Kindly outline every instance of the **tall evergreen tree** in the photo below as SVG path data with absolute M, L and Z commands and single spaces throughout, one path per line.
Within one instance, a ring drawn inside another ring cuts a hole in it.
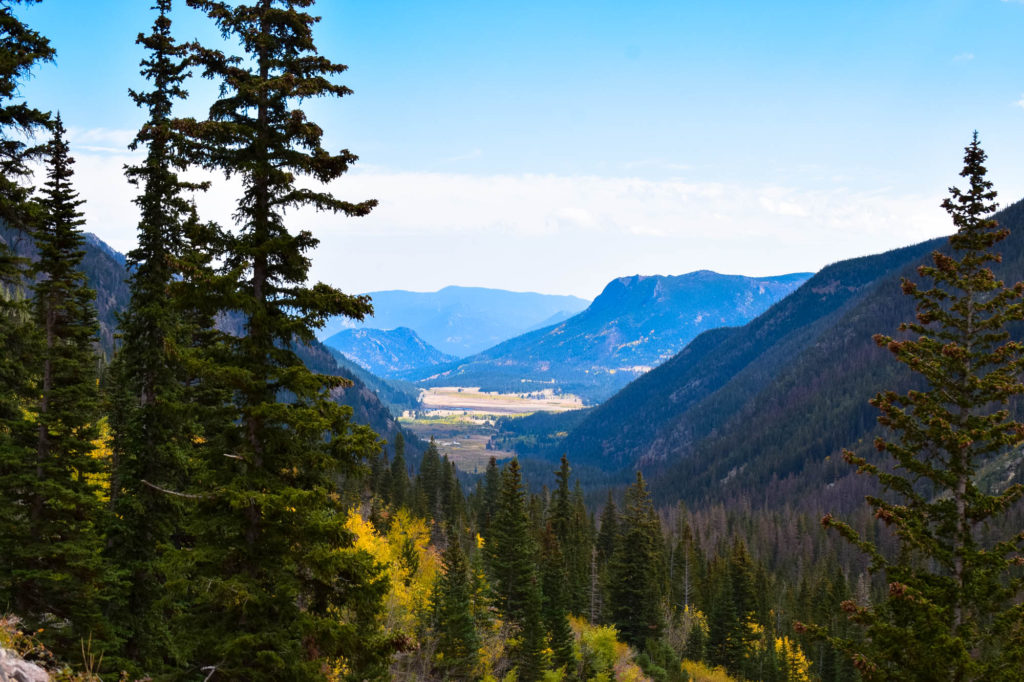
M 421 501 L 422 508 L 416 510 L 421 516 L 438 521 L 442 519 L 441 499 L 444 486 L 444 467 L 435 441 L 432 437 L 427 448 L 422 455 L 415 484 L 416 490 L 415 495 L 417 499 Z
M 549 510 L 549 518 L 562 559 L 563 581 L 565 585 L 566 608 L 572 613 L 581 614 L 588 612 L 589 604 L 591 543 L 589 521 L 582 498 L 582 494 L 578 488 L 575 495 L 569 488 L 570 468 L 567 457 L 563 454 L 556 476 L 556 486 L 553 492 Z
M 14 580 L 16 550 L 27 525 L 24 508 L 12 501 L 26 498 L 31 481 L 24 469 L 26 461 L 32 457 L 32 447 L 24 435 L 33 425 L 28 413 L 37 395 L 37 373 L 33 372 L 39 352 L 39 340 L 34 328 L 27 295 L 26 262 L 16 257 L 9 244 L 0 243 L 0 354 L 0 497 L 6 502 L 0 505 L 0 602 L 10 604 L 16 587 Z M 20 4 L 31 5 L 39 0 L 0 0 L 0 222 L 21 231 L 29 240 L 34 202 L 27 182 L 31 175 L 30 162 L 41 154 L 41 147 L 27 145 L 25 140 L 49 125 L 49 115 L 20 100 L 20 87 L 39 64 L 54 60 L 54 51 L 46 38 L 15 17 L 14 8 Z
M 389 482 L 390 502 L 395 509 L 408 505 L 409 490 L 410 486 L 407 463 L 405 457 L 404 437 L 400 429 L 394 436 L 393 444 L 395 455 L 391 463 Z
M 465 680 L 473 679 L 478 663 L 479 638 L 477 634 L 472 604 L 473 590 L 469 565 L 457 533 L 453 529 L 449 534 L 449 540 L 442 557 L 442 572 L 439 576 L 433 600 L 434 618 L 438 639 L 439 667 L 448 679 Z
M 1024 537 L 1017 528 L 1005 528 L 1005 514 L 1024 494 L 1021 483 L 992 494 L 979 484 L 977 475 L 983 463 L 1024 443 L 1024 425 L 1010 418 L 1009 401 L 1024 392 L 1024 345 L 1010 337 L 1009 326 L 1024 320 L 1024 283 L 1007 288 L 990 270 L 1001 258 L 993 248 L 1009 234 L 989 217 L 996 208 L 991 181 L 986 180 L 985 157 L 976 133 L 965 151 L 962 175 L 970 185 L 964 191 L 953 187 L 943 205 L 956 227 L 947 252 L 935 251 L 931 264 L 917 269 L 926 286 L 904 279 L 902 289 L 917 302 L 917 320 L 900 325 L 899 339 L 880 334 L 874 340 L 921 377 L 926 388 L 901 394 L 884 390 L 871 401 L 880 411 L 879 421 L 895 438 L 877 438 L 875 447 L 892 458 L 892 469 L 847 452 L 845 457 L 863 473 L 876 477 L 887 494 L 868 496 L 869 503 L 899 541 L 900 551 L 894 559 L 830 514 L 822 520 L 869 555 L 873 573 L 883 573 L 889 586 L 887 599 L 871 606 L 845 601 L 842 607 L 867 635 L 861 643 L 833 636 L 833 641 L 848 653 L 866 678 L 901 680 L 1017 680 L 1024 665 L 1024 577 L 1015 566 L 1023 562 Z M 986 527 L 1003 534 L 995 542 L 982 532 Z
M 642 647 L 648 638 L 657 639 L 663 629 L 662 602 L 664 587 L 664 555 L 660 524 L 645 482 L 638 471 L 636 481 L 627 489 L 625 511 L 621 521 L 620 533 L 609 567 L 609 613 L 613 623 L 617 626 L 624 640 L 634 646 Z
M 571 671 L 574 663 L 573 652 L 573 636 L 568 620 L 568 586 L 565 579 L 565 564 L 556 534 L 551 523 L 547 525 L 542 539 L 541 556 L 541 571 L 543 602 L 542 616 L 548 635 L 549 647 L 552 651 L 552 663 L 555 668 Z
M 195 410 L 202 403 L 192 385 L 198 335 L 211 328 L 213 309 L 194 309 L 196 298 L 189 290 L 198 281 L 211 281 L 217 229 L 200 224 L 186 193 L 206 188 L 181 179 L 177 173 L 188 165 L 188 145 L 172 117 L 174 102 L 187 96 L 183 85 L 188 75 L 186 47 L 176 43 L 171 32 L 171 0 L 156 0 L 157 17 L 150 33 L 136 39 L 149 52 L 140 69 L 153 86 L 149 92 L 129 92 L 136 103 L 150 114 L 131 146 L 147 150 L 143 162 L 126 169 L 128 180 L 141 191 L 134 203 L 139 207 L 138 246 L 128 253 L 130 301 L 120 320 L 122 344 L 111 371 L 111 421 L 115 462 L 111 493 L 113 521 L 108 533 L 108 555 L 125 574 L 127 590 L 115 620 L 125 632 L 125 656 L 150 672 L 156 672 L 175 648 L 176 639 L 167 628 L 168 619 L 153 609 L 162 596 L 159 560 L 182 528 L 182 504 L 186 499 L 165 492 L 185 489 L 195 443 L 201 434 Z M 206 292 L 207 302 L 216 300 Z
M 40 64 L 53 61 L 55 53 L 47 38 L 23 23 L 13 12 L 17 5 L 35 5 L 41 0 L 0 0 L 0 97 L 0 220 L 13 228 L 25 231 L 29 229 L 26 213 L 32 188 L 27 183 L 31 176 L 30 161 L 42 157 L 43 146 L 27 144 L 26 139 L 50 125 L 50 115 L 33 107 L 20 99 L 20 87 L 31 75 L 32 70 Z M 19 271 L 11 260 L 12 255 L 6 244 L 0 247 L 0 265 L 4 268 L 0 272 L 6 280 L 12 276 L 19 277 Z
M 70 156 L 62 121 L 58 114 L 47 150 L 46 181 L 39 200 L 41 215 L 34 236 L 40 259 L 33 265 L 34 320 L 43 336 L 37 363 L 40 383 L 37 402 L 32 408 L 36 428 L 19 432 L 22 442 L 16 452 L 32 456 L 18 462 L 19 482 L 6 504 L 24 508 L 24 527 L 15 530 L 5 558 L 11 562 L 12 608 L 35 625 L 47 624 L 46 639 L 65 657 L 78 649 L 79 640 L 91 636 L 98 642 L 111 643 L 111 636 L 102 616 L 108 572 L 101 558 L 103 509 L 97 476 L 105 471 L 105 463 L 91 455 L 100 434 L 100 407 L 97 383 L 97 359 L 94 348 L 98 330 L 93 291 L 87 287 L 84 275 L 77 269 L 84 254 L 81 203 L 72 185 L 74 160 Z
M 535 679 L 542 668 L 541 651 L 543 647 L 544 633 L 541 612 L 541 593 L 536 563 L 537 550 L 533 529 L 528 516 L 526 496 L 517 459 L 512 459 L 503 469 L 497 507 L 491 526 L 491 536 L 483 546 L 490 579 L 494 605 L 501 616 L 519 635 L 519 645 L 514 657 L 520 668 L 520 679 Z
M 478 483 L 478 496 L 477 525 L 478 531 L 483 538 L 489 538 L 491 522 L 495 514 L 497 502 L 499 495 L 501 480 L 501 473 L 495 457 L 491 456 L 489 460 L 482 481 Z
M 234 215 L 238 229 L 224 262 L 235 283 L 225 306 L 244 322 L 241 335 L 221 338 L 222 364 L 213 378 L 231 389 L 233 415 L 204 439 L 205 471 L 189 579 L 198 588 L 193 591 L 198 665 L 226 679 L 271 680 L 319 679 L 326 662 L 341 658 L 350 677 L 358 679 L 383 675 L 390 653 L 376 623 L 385 582 L 368 556 L 351 548 L 353 537 L 344 527 L 345 505 L 335 489 L 339 476 L 355 476 L 360 462 L 379 447 L 374 433 L 350 422 L 351 410 L 332 401 L 331 393 L 344 379 L 309 372 L 293 349 L 295 344 L 314 342 L 314 330 L 336 314 L 358 319 L 373 311 L 366 296 L 349 296 L 325 284 L 307 285 L 310 252 L 318 242 L 308 231 L 289 231 L 284 215 L 303 207 L 351 216 L 367 215 L 376 202 L 349 203 L 322 189 L 299 186 L 298 175 L 325 184 L 340 178 L 357 158 L 347 150 L 333 153 L 323 146 L 323 130 L 296 105 L 304 99 L 347 95 L 351 91 L 334 80 L 347 68 L 317 53 L 312 30 L 318 19 L 307 12 L 314 0 L 261 0 L 251 3 L 187 0 L 216 24 L 226 41 L 243 49 L 237 56 L 195 44 L 192 51 L 205 76 L 220 83 L 220 97 L 210 107 L 208 120 L 184 125 L 191 137 L 204 143 L 202 165 L 241 181 L 242 195 Z

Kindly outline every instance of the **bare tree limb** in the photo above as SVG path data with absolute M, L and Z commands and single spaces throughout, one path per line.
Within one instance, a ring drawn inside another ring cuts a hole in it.
M 191 494 L 183 493 L 163 488 L 153 484 L 143 479 L 139 479 L 141 483 L 153 489 L 166 494 L 189 499 L 206 499 L 209 495 Z

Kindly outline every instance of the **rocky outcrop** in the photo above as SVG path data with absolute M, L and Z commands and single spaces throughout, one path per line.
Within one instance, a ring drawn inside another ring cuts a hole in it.
M 12 652 L 4 649 L 0 649 L 0 682 L 49 682 L 51 678 L 46 670 L 32 663 L 25 661 Z

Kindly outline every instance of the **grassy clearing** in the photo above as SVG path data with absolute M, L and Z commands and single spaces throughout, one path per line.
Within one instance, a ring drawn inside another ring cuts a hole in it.
M 502 417 L 519 417 L 538 412 L 561 412 L 582 407 L 582 401 L 574 395 L 557 395 L 551 389 L 527 393 L 494 393 L 480 392 L 478 388 L 436 387 L 421 391 L 421 409 L 413 413 L 407 412 L 399 421 L 416 435 L 426 440 L 434 438 L 442 455 L 446 455 L 460 470 L 476 473 L 483 472 L 490 458 L 505 459 L 514 456 L 512 452 L 488 449 L 487 445 L 495 431 L 495 421 Z

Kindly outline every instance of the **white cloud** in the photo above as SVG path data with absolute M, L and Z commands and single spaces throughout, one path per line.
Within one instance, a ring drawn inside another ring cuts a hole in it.
M 957 55 L 953 57 L 953 62 L 965 62 L 974 60 L 975 56 L 973 53 L 966 52 Z
M 853 190 L 840 186 L 824 189 L 617 177 L 522 174 L 477 175 L 434 172 L 392 172 L 379 168 L 354 171 L 337 182 L 333 188 L 340 197 L 355 201 L 376 197 L 381 203 L 368 217 L 357 219 L 300 211 L 290 218 L 294 226 L 312 230 L 322 241 L 314 260 L 312 276 L 354 292 L 394 288 L 428 290 L 454 283 L 594 296 L 608 280 L 625 274 L 677 274 L 703 268 L 753 275 L 816 269 L 830 262 L 917 242 L 949 231 L 939 204 L 941 190 L 933 196 L 903 195 L 884 188 L 873 191 Z M 122 251 L 133 247 L 136 218 L 133 190 L 123 178 L 122 167 L 131 157 L 129 153 L 78 153 L 77 184 L 86 205 L 87 227 Z M 240 184 L 216 176 L 214 191 L 196 198 L 204 217 L 229 224 Z
M 96 128 L 92 129 L 85 129 L 73 127 L 67 131 L 67 138 L 74 154 L 83 151 L 94 153 L 104 153 L 127 154 L 129 145 L 136 135 L 136 131 L 130 130 Z

